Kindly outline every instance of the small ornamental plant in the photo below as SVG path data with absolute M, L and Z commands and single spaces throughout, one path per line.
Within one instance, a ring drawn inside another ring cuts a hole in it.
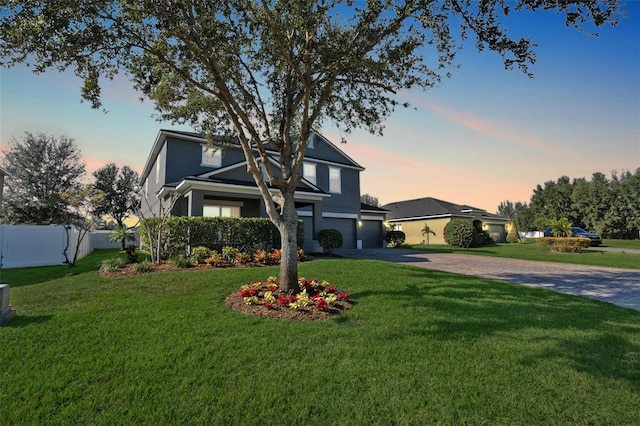
M 349 294 L 338 290 L 336 286 L 324 281 L 320 281 L 314 278 L 309 279 L 303 278 L 298 279 L 301 290 L 298 294 L 278 293 L 279 283 L 277 277 L 270 277 L 265 281 L 256 281 L 242 286 L 238 292 L 231 295 L 227 299 L 227 304 L 234 309 L 263 316 L 269 316 L 287 319 L 326 319 L 329 315 L 338 313 L 351 307 L 353 303 Z

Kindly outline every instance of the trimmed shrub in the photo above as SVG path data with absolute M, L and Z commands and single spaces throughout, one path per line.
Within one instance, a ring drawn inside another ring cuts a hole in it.
M 515 224 L 512 224 L 506 237 L 506 242 L 509 243 L 516 243 L 520 242 L 520 240 L 518 232 L 516 227 Z
M 340 248 L 343 244 L 343 239 L 342 235 L 339 230 L 333 229 L 324 229 L 318 232 L 318 241 L 320 245 L 325 253 L 332 253 L 335 248 Z
M 445 225 L 443 234 L 445 241 L 448 245 L 453 247 L 468 248 L 473 246 L 475 238 L 474 237 L 474 231 L 475 229 L 471 223 L 461 219 L 452 219 Z
M 162 229 L 161 258 L 166 259 L 181 254 L 188 255 L 187 247 L 194 247 L 203 246 L 219 252 L 226 246 L 231 246 L 245 253 L 252 253 L 259 249 L 269 250 L 280 246 L 280 235 L 276 227 L 267 218 L 205 217 L 169 216 Z M 299 249 L 304 243 L 304 224 L 300 219 L 297 230 L 297 245 Z M 148 218 L 144 220 L 152 230 L 157 230 L 161 218 Z M 144 231 L 140 233 L 142 247 L 149 248 L 148 237 Z
M 192 263 L 197 264 L 201 264 L 205 263 L 205 260 L 211 256 L 211 250 L 207 247 L 202 246 L 198 246 L 191 250 L 191 259 Z
M 537 238 L 537 243 L 540 245 L 546 246 L 549 251 L 554 252 L 575 253 L 579 253 L 583 249 L 590 248 L 591 241 L 589 238 L 571 237 L 544 237 L 540 238 Z
M 392 230 L 394 231 L 387 231 L 385 238 L 386 242 L 394 248 L 396 248 L 405 242 L 406 236 L 404 232 L 402 231 Z

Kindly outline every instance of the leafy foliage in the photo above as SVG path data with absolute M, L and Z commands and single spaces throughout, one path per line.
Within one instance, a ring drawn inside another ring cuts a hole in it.
M 373 196 L 369 194 L 362 194 L 360 197 L 360 202 L 367 205 L 376 207 L 380 207 L 380 204 L 378 198 Z
M 123 166 L 121 170 L 115 163 L 110 163 L 92 173 L 95 179 L 95 181 L 92 186 L 103 194 L 102 199 L 94 205 L 93 213 L 99 216 L 108 215 L 112 217 L 121 228 L 124 224 L 124 219 L 134 213 L 135 206 L 139 203 L 138 186 L 139 177 L 137 173 L 128 166 Z
M 207 247 L 199 246 L 191 249 L 191 259 L 192 263 L 197 264 L 203 264 L 207 258 L 211 257 L 212 251 Z
M 452 247 L 468 248 L 474 246 L 474 228 L 472 224 L 462 219 L 451 219 L 445 226 L 443 231 L 445 242 Z
M 537 186 L 532 196 L 528 209 L 522 215 L 518 214 L 517 219 L 520 229 L 531 230 L 539 230 L 544 228 L 550 219 L 565 217 L 575 225 L 601 234 L 606 238 L 638 238 L 640 227 L 640 171 L 639 167 L 635 172 L 625 171 L 619 174 L 613 171 L 611 179 L 607 179 L 605 175 L 599 172 L 594 173 L 590 181 L 582 178 L 572 180 L 564 176 L 555 181 L 549 181 Z M 520 222 L 520 217 L 529 219 L 525 228 Z
M 36 0 L 32 2 L 3 2 L 0 12 L 0 65 L 7 66 L 27 61 L 34 63 L 34 71 L 71 68 L 83 80 L 82 95 L 95 108 L 100 108 L 100 78 L 110 78 L 124 70 L 130 75 L 135 88 L 153 101 L 162 119 L 189 124 L 206 135 L 220 134 L 235 138 L 246 154 L 247 166 L 264 200 L 267 213 L 280 232 L 283 257 L 280 280 L 284 290 L 297 287 L 295 191 L 301 175 L 302 161 L 314 128 L 329 120 L 348 133 L 357 127 L 381 134 L 384 120 L 402 103 L 396 95 L 405 89 L 433 87 L 446 77 L 463 40 L 474 34 L 477 49 L 498 52 L 508 69 L 517 67 L 526 73 L 535 59 L 531 40 L 510 35 L 499 23 L 513 10 L 528 12 L 551 10 L 565 13 L 566 26 L 581 28 L 592 21 L 595 26 L 616 25 L 620 12 L 617 0 L 577 1 L 523 0 L 511 9 L 499 0 L 485 2 L 408 0 L 391 2 L 346 2 L 335 0 L 304 2 L 281 0 L 266 2 L 207 1 L 137 2 L 118 0 L 100 2 Z M 277 158 L 278 167 L 271 167 L 269 158 Z M 280 155 L 271 157 L 267 147 Z
M 323 229 L 318 232 L 318 243 L 323 249 L 325 253 L 332 253 L 334 249 L 342 247 L 343 243 L 343 237 L 339 230 L 333 229 Z
M 506 238 L 506 242 L 509 243 L 518 243 L 520 242 L 520 238 L 518 233 L 518 229 L 515 223 L 511 221 L 511 225 L 507 234 Z
M 549 251 L 571 253 L 577 253 L 586 248 L 590 247 L 591 241 L 589 238 L 560 237 L 543 237 L 537 239 L 538 244 L 546 246 Z
M 392 231 L 387 231 L 385 238 L 386 242 L 390 245 L 395 248 L 398 247 L 405 242 L 406 236 L 404 232 L 396 230 L 390 230 Z
M 570 237 L 572 234 L 572 229 L 573 224 L 566 218 L 559 218 L 561 219 L 552 220 L 546 223 L 548 226 L 552 227 L 552 232 L 555 237 Z
M 9 173 L 5 187 L 6 191 L 2 203 L 4 220 L 8 223 L 19 224 L 62 224 L 68 222 L 71 212 L 69 199 L 62 194 L 77 191 L 81 185 L 80 178 L 85 174 L 85 167 L 79 150 L 72 139 L 62 136 L 58 138 L 44 134 L 35 135 L 27 132 L 20 141 L 14 139 L 9 144 L 7 149 L 3 149 L 2 168 Z

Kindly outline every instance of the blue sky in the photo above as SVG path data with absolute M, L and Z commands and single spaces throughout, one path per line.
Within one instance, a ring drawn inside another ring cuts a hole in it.
M 551 14 L 521 15 L 509 20 L 509 28 L 517 35 L 531 38 L 537 45 L 537 62 L 531 69 L 535 78 L 530 79 L 518 70 L 506 71 L 498 55 L 491 52 L 477 53 L 472 43 L 467 43 L 456 59 L 462 68 L 453 70 L 453 77 L 428 92 L 415 91 L 400 93 L 400 99 L 409 101 L 415 109 L 399 109 L 386 123 L 385 135 L 380 137 L 356 131 L 341 148 L 366 168 L 361 177 L 361 190 L 379 198 L 382 203 L 429 196 L 494 211 L 502 200 L 529 201 L 536 185 L 564 176 L 590 178 L 595 171 L 610 175 L 612 171 L 634 170 L 640 166 L 640 0 L 627 3 L 628 16 L 615 28 L 600 29 L 598 39 L 565 27 L 562 18 Z M 152 103 L 141 103 L 123 75 L 103 87 L 105 113 L 80 102 L 80 82 L 70 73 L 49 72 L 36 76 L 23 66 L 10 69 L 0 69 L 0 146 L 4 149 L 12 138 L 20 139 L 25 131 L 72 137 L 81 150 L 90 172 L 112 161 L 141 171 L 159 128 L 189 129 L 155 121 Z M 321 132 L 337 143 L 342 135 L 329 125 Z

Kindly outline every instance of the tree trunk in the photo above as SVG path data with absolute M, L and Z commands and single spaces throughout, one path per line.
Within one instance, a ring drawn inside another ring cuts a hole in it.
M 289 293 L 296 293 L 300 291 L 298 280 L 297 239 L 297 215 L 293 198 L 293 194 L 284 197 L 284 206 L 282 206 L 282 224 L 278 227 L 281 235 L 280 285 L 279 289 L 284 292 Z

